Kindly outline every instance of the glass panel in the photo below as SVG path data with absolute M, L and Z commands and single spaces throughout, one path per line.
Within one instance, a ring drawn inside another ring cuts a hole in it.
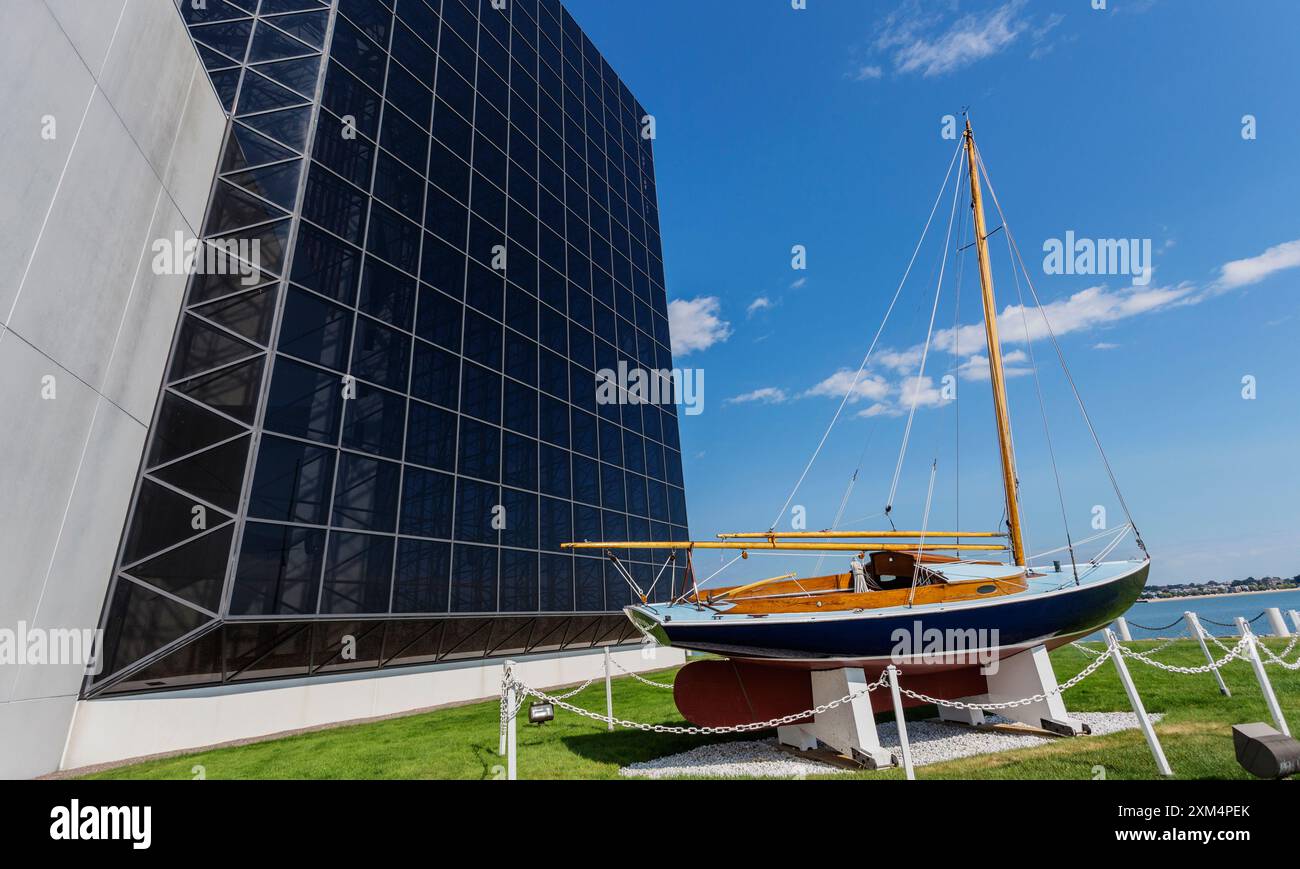
M 220 604 L 233 533 L 233 525 L 215 531 L 156 558 L 134 567 L 129 572 L 134 577 L 212 612 L 217 612 Z
M 249 515 L 256 518 L 321 525 L 326 524 L 335 463 L 335 451 L 270 436 L 263 436 L 259 450 L 253 484 L 250 494 Z
M 454 550 L 450 608 L 452 612 L 477 613 L 495 612 L 497 605 L 497 549 L 489 547 L 455 544 Z M 462 647 L 454 650 L 460 652 L 468 651 Z
M 410 388 L 413 397 L 455 410 L 459 405 L 460 357 L 416 340 Z
M 391 533 L 395 530 L 401 469 L 399 465 L 344 453 L 340 460 L 334 502 L 333 524 L 339 527 Z
M 208 616 L 129 580 L 120 577 L 116 582 L 108 608 L 103 649 L 100 659 L 103 667 L 101 680 L 125 668 L 200 627 L 210 620 Z
M 391 622 L 385 644 L 385 666 L 406 666 L 433 662 L 437 659 L 446 620 L 427 621 L 417 620 L 396 620 Z M 442 584 L 444 605 L 435 611 L 445 611 L 446 585 L 445 579 Z
M 236 616 L 273 615 L 299 615 L 315 613 L 325 545 L 325 532 L 321 530 L 251 522 L 246 525 L 230 605 L 230 614 Z
M 240 228 L 262 223 L 286 216 L 286 212 L 224 181 L 219 183 L 213 197 L 204 231 L 207 236 L 223 234 Z
M 266 429 L 289 435 L 332 444 L 337 443 L 341 419 L 343 382 L 341 377 L 279 357 L 276 362 L 264 422 Z
M 462 478 L 457 481 L 456 498 L 455 536 L 459 540 L 481 543 L 498 543 L 498 530 L 494 525 L 499 514 L 500 500 L 500 489 L 495 485 Z
M 426 613 L 445 612 L 448 606 L 449 584 L 449 573 L 451 558 L 451 544 L 420 540 L 400 539 L 398 543 L 398 551 L 393 606 L 393 613 Z
M 231 134 L 227 143 L 220 170 L 222 174 L 264 164 L 281 161 L 296 156 L 293 152 L 238 122 L 231 125 Z
M 540 608 L 544 611 L 561 612 L 574 610 L 573 557 L 569 555 L 544 554 L 540 555 Z
M 298 624 L 234 625 L 224 626 L 227 678 L 231 681 L 243 681 L 304 676 L 309 672 L 311 646 L 311 626 Z
M 395 538 L 340 532 L 331 532 L 328 558 L 325 570 L 320 612 L 325 613 L 344 613 L 361 614 L 384 613 L 388 611 L 392 580 Z
M 301 153 L 304 149 L 307 131 L 311 115 L 311 106 L 240 117 L 241 121 L 277 141 Z
M 199 505 L 193 500 L 146 478 L 142 481 L 123 552 L 122 563 L 128 565 L 197 535 L 202 529 L 195 529 L 192 524 L 200 514 L 193 512 Z M 206 509 L 207 528 L 217 525 L 228 517 Z
M 328 11 L 321 11 L 263 19 L 279 29 L 289 34 L 315 48 L 319 48 L 323 46 L 328 18 Z M 263 16 L 267 11 L 263 10 Z
M 294 282 L 348 305 L 354 304 L 360 268 L 360 251 L 304 222 L 300 227 L 295 249 L 294 263 L 291 277 Z
M 401 459 L 405 432 L 406 397 L 364 384 L 358 384 L 356 398 L 346 401 L 343 434 L 343 447 L 394 459 Z
M 501 401 L 502 379 L 500 375 L 483 367 L 467 362 L 463 367 L 462 377 L 461 412 L 488 422 L 499 423 L 501 418 Z
M 198 41 L 236 60 L 244 58 L 252 28 L 252 20 L 241 20 L 232 22 L 195 26 L 190 28 L 191 35 Z
M 299 160 L 271 166 L 267 166 L 230 175 L 225 179 L 246 189 L 287 209 L 292 209 L 297 200 L 301 165 Z
M 351 622 L 318 622 L 314 627 L 313 672 L 320 673 L 375 669 L 379 667 L 384 643 L 386 623 L 382 621 L 355 621 Z
M 273 27 L 264 19 L 255 33 L 249 54 L 249 62 L 277 59 L 307 54 L 313 52 L 314 48 L 281 32 Z
M 536 494 L 507 488 L 502 490 L 502 505 L 504 509 L 501 515 L 501 545 L 506 546 L 532 549 L 536 549 L 538 544 L 538 527 L 537 508 L 538 500 Z
M 356 376 L 404 393 L 408 390 L 410 350 L 410 338 L 399 332 L 363 316 L 358 318 L 356 326 L 351 371 Z
M 457 418 L 453 413 L 413 401 L 410 406 L 406 444 L 406 461 L 447 471 L 455 471 Z
M 319 75 L 320 57 L 307 57 L 298 59 L 260 64 L 254 68 L 260 73 L 269 77 L 302 95 L 310 99 L 314 95 Z
M 270 286 L 237 296 L 223 299 L 194 309 L 195 313 L 262 345 L 267 345 L 274 318 L 277 287 Z
M 342 372 L 345 368 L 351 340 L 353 315 L 351 311 L 331 303 L 317 296 L 291 288 L 287 297 L 278 342 L 279 351 Z
M 419 308 L 416 326 L 417 335 L 453 352 L 460 352 L 464 306 L 459 302 L 441 293 L 426 287 L 421 287 L 419 297 Z
M 459 445 L 459 473 L 495 482 L 499 477 L 500 429 L 466 418 L 462 418 Z
M 249 438 L 245 437 L 203 452 L 154 472 L 153 476 L 222 509 L 233 513 L 238 506 L 246 466 Z
M 414 311 L 416 284 L 414 279 L 368 256 L 362 281 L 359 307 L 363 311 L 401 329 L 410 329 Z
M 539 570 L 537 553 L 506 549 L 501 551 L 500 566 L 500 611 L 505 612 L 536 612 L 538 607 Z
M 238 425 L 214 414 L 191 402 L 168 393 L 164 395 L 158 419 L 152 430 L 152 438 L 147 463 L 150 467 L 167 462 L 234 436 L 242 431 Z
M 402 493 L 402 506 L 401 533 L 414 536 L 450 539 L 452 535 L 453 497 L 456 479 L 448 475 L 409 467 L 405 471 Z
M 238 114 L 243 115 L 300 105 L 305 102 L 306 98 L 259 74 L 250 70 L 245 75 L 239 95 Z

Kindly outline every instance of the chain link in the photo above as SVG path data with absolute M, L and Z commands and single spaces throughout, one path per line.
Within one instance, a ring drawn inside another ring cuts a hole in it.
M 1131 658 L 1152 667 L 1168 672 L 1189 675 L 1203 674 L 1218 670 L 1232 661 L 1242 656 L 1250 646 L 1250 635 L 1242 638 L 1235 647 L 1229 649 L 1215 639 L 1216 644 L 1227 653 L 1222 659 L 1197 667 L 1184 667 L 1162 663 L 1151 659 L 1147 654 L 1136 651 L 1123 646 L 1119 646 L 1125 657 Z
M 660 734 L 683 735 L 720 735 L 760 731 L 788 725 L 822 714 L 868 694 L 888 684 L 888 671 L 884 671 L 878 680 L 839 699 L 806 711 L 766 721 L 730 727 L 680 727 L 665 725 L 651 725 L 604 715 L 581 708 L 532 688 L 514 679 L 513 674 L 507 673 L 506 680 L 522 695 L 531 696 L 588 719 L 629 729 Z
M 1021 707 L 1044 701 L 1050 697 L 1064 693 L 1090 676 L 1114 655 L 1114 649 L 1107 649 L 1083 670 L 1073 678 L 1051 690 L 1022 699 L 998 703 L 969 703 L 962 701 L 945 700 L 909 690 L 900 686 L 900 692 L 913 699 L 923 703 L 957 709 L 987 711 L 997 711 Z
M 623 667 L 615 658 L 611 657 L 610 660 L 621 672 L 633 678 L 637 681 L 652 687 L 670 690 L 674 688 L 674 684 L 667 684 L 653 681 Z

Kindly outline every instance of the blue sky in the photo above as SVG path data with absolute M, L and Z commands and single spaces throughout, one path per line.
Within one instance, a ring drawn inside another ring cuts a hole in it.
M 1237 3 L 1112 0 L 1099 12 L 1088 1 L 889 3 L 813 0 L 797 11 L 785 0 L 568 1 L 568 7 L 657 120 L 656 154 L 664 251 L 679 365 L 705 371 L 705 412 L 682 420 L 685 467 L 693 535 L 768 528 L 818 442 L 872 340 L 932 205 L 956 143 L 941 138 L 941 119 L 969 105 L 984 158 L 1036 286 L 1152 555 L 1155 583 L 1300 573 L 1297 341 L 1300 271 L 1300 115 L 1295 110 L 1294 34 L 1300 31 L 1300 5 L 1284 0 Z M 948 271 L 926 377 L 958 376 L 959 403 L 940 403 L 923 389 L 893 511 L 899 527 L 921 523 L 931 460 L 940 463 L 929 527 L 960 522 L 963 530 L 993 530 L 1002 514 L 989 390 L 967 337 L 954 349 L 950 330 L 981 322 L 973 249 L 959 293 Z M 850 526 L 879 526 L 894 470 L 910 403 L 901 389 L 917 375 L 915 351 L 924 343 L 951 199 L 942 204 L 868 376 L 793 502 L 806 508 L 809 528 L 828 528 L 865 447 L 863 470 L 843 517 Z M 1094 506 L 1105 507 L 1112 527 L 1125 521 L 1047 342 L 1033 343 L 1062 480 L 1066 516 L 1075 539 L 1091 535 Z M 1005 330 L 1012 406 L 1030 551 L 1039 552 L 1064 544 L 1063 525 L 1022 328 Z M 1072 231 L 1077 237 L 1151 239 L 1155 272 L 1143 287 L 1127 276 L 1045 275 L 1043 243 Z M 1000 307 L 1018 302 L 1004 235 L 990 239 Z M 784 566 L 755 558 L 741 574 L 766 575 Z M 808 269 L 791 269 L 792 246 L 807 246 Z M 1245 115 L 1255 116 L 1256 138 L 1242 138 Z M 1255 378 L 1256 399 L 1242 398 L 1246 376 Z

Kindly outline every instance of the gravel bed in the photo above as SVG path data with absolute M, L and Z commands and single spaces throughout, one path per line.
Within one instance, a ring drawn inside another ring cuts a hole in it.
M 621 776 L 651 778 L 697 777 L 718 778 L 797 778 L 810 775 L 839 774 L 847 770 L 782 749 L 774 739 L 723 743 L 699 747 L 683 753 L 627 766 L 620 770 Z M 966 727 L 932 720 L 907 723 L 914 766 L 921 766 L 965 757 L 1009 751 L 1053 741 L 1054 737 Z M 1090 725 L 1095 736 L 1139 728 L 1137 716 L 1132 713 L 1076 713 L 1074 717 Z M 877 725 L 882 745 L 898 754 L 899 744 L 896 724 L 889 722 Z M 990 715 L 986 719 L 993 724 L 1010 724 L 1006 719 Z M 1158 722 L 1162 715 L 1149 715 L 1152 722 Z

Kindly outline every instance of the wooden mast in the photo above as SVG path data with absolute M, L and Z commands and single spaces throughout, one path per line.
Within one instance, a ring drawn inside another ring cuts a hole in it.
M 972 127 L 968 118 L 965 131 L 965 145 L 968 159 L 975 233 L 979 264 L 990 370 L 1005 492 L 1011 548 L 1016 566 L 1024 566 L 1026 562 L 1018 501 L 1016 469 L 1002 355 L 997 322 L 998 313 L 995 299 L 980 182 L 980 175 Z

